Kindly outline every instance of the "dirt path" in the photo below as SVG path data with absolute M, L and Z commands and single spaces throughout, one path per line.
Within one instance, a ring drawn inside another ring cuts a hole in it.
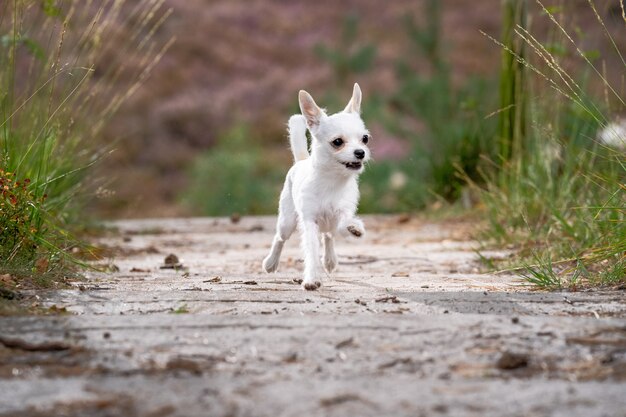
M 338 241 L 339 269 L 317 292 L 304 292 L 292 279 L 298 277 L 302 268 L 296 239 L 287 243 L 280 272 L 270 275 L 260 273 L 260 263 L 270 244 L 274 218 L 245 218 L 235 225 L 226 219 L 131 221 L 118 223 L 120 235 L 102 240 L 123 253 L 112 261 L 117 272 L 91 275 L 73 289 L 44 294 L 40 303 L 73 312 L 62 316 L 0 318 L 0 416 L 417 416 L 626 416 L 626 306 L 623 292 L 538 293 L 524 290 L 516 276 L 480 274 L 473 242 L 464 241 L 463 224 L 438 225 L 387 217 L 366 217 L 369 234 L 363 241 Z M 160 269 L 166 254 L 177 254 L 185 270 Z

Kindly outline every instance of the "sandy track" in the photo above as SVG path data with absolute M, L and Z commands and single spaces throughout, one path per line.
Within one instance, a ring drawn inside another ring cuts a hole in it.
M 394 217 L 366 217 L 368 234 L 364 240 L 338 242 L 339 268 L 317 292 L 305 292 L 294 281 L 303 269 L 296 239 L 287 244 L 278 274 L 261 274 L 259 266 L 271 242 L 274 218 L 245 218 L 235 225 L 226 219 L 151 220 L 118 222 L 119 234 L 101 241 L 118 249 L 115 272 L 91 274 L 74 289 L 44 293 L 41 303 L 74 312 L 63 316 L 0 318 L 0 415 L 248 416 L 439 415 L 462 416 L 626 416 L 626 309 L 623 292 L 540 293 L 528 291 L 514 275 L 481 274 L 474 243 L 466 240 L 465 225 L 399 221 Z M 183 270 L 159 269 L 170 252 L 179 256 Z M 494 251 L 489 256 L 507 256 Z

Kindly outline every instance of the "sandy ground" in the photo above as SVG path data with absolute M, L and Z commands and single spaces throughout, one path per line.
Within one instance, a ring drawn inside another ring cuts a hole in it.
M 120 253 L 109 262 L 109 273 L 90 273 L 72 289 L 41 294 L 40 304 L 69 312 L 55 317 L 0 317 L 0 416 L 505 416 L 626 416 L 626 305 L 623 292 L 546 293 L 529 291 L 516 275 L 482 274 L 475 243 L 468 240 L 463 223 L 437 224 L 391 217 L 365 217 L 368 234 L 363 240 L 338 241 L 339 268 L 319 291 L 304 292 L 294 280 L 303 268 L 296 238 L 287 243 L 279 273 L 268 275 L 259 271 L 273 234 L 273 217 L 251 217 L 234 224 L 228 219 L 142 220 L 115 223 L 120 233 L 100 241 Z M 160 269 L 170 252 L 179 258 L 183 269 Z M 506 252 L 483 252 L 483 256 L 506 257 Z

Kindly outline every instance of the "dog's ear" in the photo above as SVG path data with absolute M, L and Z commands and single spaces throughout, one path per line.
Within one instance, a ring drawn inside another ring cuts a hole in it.
M 357 82 L 354 85 L 352 97 L 344 110 L 344 112 L 360 114 L 361 106 L 362 92 Z
M 313 128 L 319 125 L 322 118 L 324 114 L 323 110 L 319 108 L 310 94 L 303 90 L 299 90 L 299 103 L 302 115 L 304 115 L 306 119 L 309 128 Z

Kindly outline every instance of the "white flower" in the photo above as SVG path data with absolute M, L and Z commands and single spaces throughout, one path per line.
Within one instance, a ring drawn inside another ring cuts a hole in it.
M 615 123 L 611 123 L 601 130 L 598 135 L 600 141 L 606 145 L 617 149 L 626 150 L 626 119 L 623 119 Z

